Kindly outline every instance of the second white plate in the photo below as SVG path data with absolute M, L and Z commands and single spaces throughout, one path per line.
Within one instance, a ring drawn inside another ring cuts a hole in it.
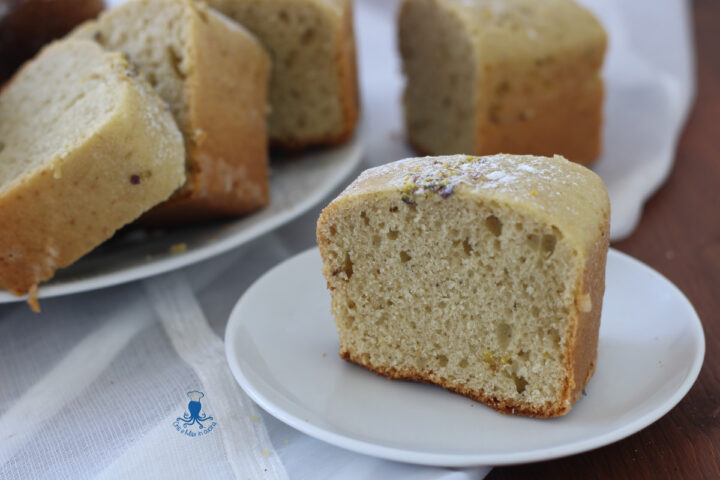
M 613 249 L 608 256 L 606 290 L 600 334 L 597 370 L 583 397 L 568 415 L 556 419 L 544 420 L 503 415 L 473 401 L 432 386 L 388 380 L 339 359 L 337 335 L 330 311 L 330 299 L 321 271 L 321 261 L 316 248 L 289 259 L 263 276 L 247 291 L 232 312 L 225 338 L 229 364 L 240 385 L 260 406 L 279 419 L 309 435 L 347 449 L 392 460 L 430 465 L 457 466 L 500 465 L 544 460 L 578 453 L 612 443 L 640 430 L 664 415 L 682 399 L 697 378 L 703 360 L 705 345 L 701 323 L 689 301 L 672 283 L 645 265 Z

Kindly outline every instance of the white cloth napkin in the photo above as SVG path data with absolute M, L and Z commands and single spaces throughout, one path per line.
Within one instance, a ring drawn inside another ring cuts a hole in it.
M 24 304 L 0 305 L 0 479 L 71 478 L 198 478 L 337 479 L 395 478 L 404 479 L 476 479 L 484 477 L 489 467 L 463 470 L 420 467 L 381 460 L 345 451 L 302 434 L 260 411 L 236 385 L 226 365 L 221 338 L 232 306 L 245 289 L 264 272 L 288 256 L 312 246 L 319 206 L 292 223 L 244 247 L 188 269 L 133 284 L 72 296 L 42 301 L 43 314 L 34 316 Z M 613 210 L 613 235 L 616 239 L 633 231 L 643 203 L 670 171 L 676 141 L 694 93 L 693 61 L 686 3 L 673 0 L 582 0 L 596 11 L 610 31 L 611 45 L 606 71 L 608 94 L 605 154 L 596 168 L 609 186 Z M 400 100 L 402 81 L 395 46 L 393 23 L 397 0 L 356 0 L 356 13 L 367 146 L 366 167 L 412 155 L 403 142 Z
M 40 478 L 177 478 L 182 475 L 203 478 L 331 479 L 359 478 L 456 479 L 482 478 L 488 469 L 452 470 L 399 464 L 345 451 L 297 432 L 259 410 L 236 384 L 227 366 L 221 337 L 230 311 L 238 297 L 257 276 L 288 255 L 311 245 L 315 210 L 289 226 L 241 249 L 188 269 L 125 286 L 75 296 L 42 301 L 43 314 L 33 315 L 25 304 L 5 305 L 0 308 L 0 478 L 17 479 Z M 185 429 L 197 435 L 192 437 L 178 431 L 179 417 L 190 417 L 188 392 L 204 392 L 198 418 L 207 417 L 202 429 L 193 424 Z

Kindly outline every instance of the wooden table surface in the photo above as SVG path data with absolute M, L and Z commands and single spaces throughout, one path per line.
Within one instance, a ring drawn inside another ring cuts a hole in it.
M 698 60 L 698 94 L 697 101 L 679 145 L 674 169 L 667 183 L 648 203 L 639 227 L 631 237 L 612 246 L 647 263 L 675 283 L 688 297 L 695 307 L 703 323 L 706 337 L 706 358 L 697 382 L 678 406 L 654 424 L 627 439 L 591 452 L 553 461 L 494 469 L 487 478 L 491 480 L 539 478 L 566 479 L 590 478 L 613 479 L 720 479 L 720 180 L 720 0 L 695 0 L 693 13 Z

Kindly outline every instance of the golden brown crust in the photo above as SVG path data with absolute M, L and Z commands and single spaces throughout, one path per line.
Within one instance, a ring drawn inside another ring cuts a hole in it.
M 159 189 L 150 182 L 132 187 L 130 183 L 131 175 L 148 170 L 140 155 L 132 155 L 132 147 L 143 143 L 143 139 L 120 148 L 117 136 L 113 134 L 89 141 L 83 151 L 68 157 L 62 172 L 62 182 L 54 178 L 51 170 L 45 170 L 35 177 L 0 197 L 0 221 L 3 226 L 3 233 L 0 238 L 0 287 L 16 295 L 25 295 L 34 286 L 53 277 L 56 270 L 67 266 L 113 235 L 116 230 L 139 216 L 147 206 L 163 200 L 162 190 L 168 197 L 173 189 Z M 107 151 L 111 148 L 116 162 L 100 162 L 97 154 L 86 153 Z M 124 159 L 133 160 L 122 165 L 117 165 Z M 132 201 L 117 202 L 122 198 L 131 198 Z M 141 126 L 142 122 L 135 122 L 134 128 Z M 94 203 L 88 210 L 88 199 Z
M 530 100 L 527 108 L 541 113 L 522 121 L 502 122 L 495 123 L 489 118 L 484 110 L 478 110 L 478 130 L 474 155 L 486 155 L 501 152 L 513 154 L 529 154 L 546 156 L 561 155 L 572 161 L 587 166 L 592 164 L 600 155 L 602 143 L 603 87 L 602 81 L 599 77 L 592 85 L 581 87 L 567 87 L 560 98 L 550 98 L 541 102 L 540 97 L 535 101 Z
M 512 154 L 561 155 L 574 162 L 587 166 L 593 163 L 601 153 L 604 91 L 604 84 L 600 73 L 607 46 L 607 36 L 594 19 L 599 37 L 582 56 L 577 53 L 548 63 L 545 82 L 552 86 L 553 94 L 547 94 L 547 84 L 530 81 L 525 85 L 522 96 L 508 94 L 505 100 L 497 95 L 486 98 L 478 97 L 476 124 L 477 128 L 475 155 L 493 154 L 501 151 Z M 490 65 L 485 65 L 479 84 L 480 91 L 491 92 L 506 79 Z M 533 64 L 527 71 L 521 69 L 519 75 L 531 75 L 535 72 Z M 503 101 L 495 104 L 490 101 Z
M 407 368 L 399 370 L 393 367 L 373 366 L 368 360 L 354 355 L 348 350 L 341 347 L 339 353 L 340 357 L 347 361 L 363 367 L 380 375 L 393 379 L 414 381 L 439 386 L 447 390 L 467 397 L 473 400 L 484 404 L 501 413 L 519 415 L 540 418 L 549 418 L 564 415 L 570 410 L 557 405 L 541 410 L 523 402 L 514 402 L 487 395 L 483 390 L 472 390 L 459 383 L 454 383 L 450 380 L 436 376 L 431 372 L 424 372 L 411 368 Z
M 357 64 L 353 24 L 353 15 L 352 4 L 351 0 L 345 0 L 343 7 L 343 15 L 336 42 L 336 67 L 341 91 L 339 98 L 343 114 L 343 124 L 339 133 L 312 138 L 295 139 L 285 138 L 271 138 L 271 148 L 283 151 L 298 151 L 317 146 L 335 146 L 346 142 L 354 133 L 359 114 L 359 93 L 357 75 Z
M 569 399 L 572 404 L 579 399 L 583 390 L 594 373 L 596 359 L 599 330 L 602 311 L 602 304 L 605 288 L 606 259 L 609 242 L 609 214 L 605 220 L 602 231 L 597 240 L 589 252 L 578 292 L 582 296 L 589 295 L 590 301 L 587 305 L 587 296 L 576 302 L 576 321 L 573 348 L 568 351 L 567 356 L 573 380 L 570 386 Z
M 589 166 L 600 156 L 602 143 L 603 85 L 600 81 L 594 94 L 589 93 L 584 96 L 562 104 L 549 106 L 539 118 L 519 124 L 489 126 L 484 121 L 481 128 L 484 133 L 478 133 L 475 151 L 469 153 L 475 155 L 489 155 L 498 153 L 543 155 L 550 156 L 558 154 L 584 166 Z M 408 143 L 414 151 L 421 155 L 433 155 L 436 153 L 422 145 L 422 138 L 413 138 L 413 129 L 408 129 Z
M 269 57 L 259 43 L 247 33 L 238 29 L 216 13 L 198 8 L 199 12 L 192 16 L 193 21 L 188 42 L 195 44 L 187 49 L 194 54 L 192 74 L 187 78 L 186 89 L 189 106 L 189 130 L 186 134 L 189 167 L 187 184 L 173 198 L 149 212 L 141 220 L 142 225 L 167 226 L 241 215 L 257 210 L 269 203 L 269 183 L 266 114 L 268 80 L 270 69 Z
M 357 83 L 357 64 L 353 25 L 353 17 L 352 2 L 347 0 L 344 12 L 341 34 L 342 40 L 338 48 L 338 61 L 339 75 L 343 89 L 341 96 L 345 122 L 344 132 L 338 137 L 339 141 L 343 141 L 350 137 L 354 131 L 358 119 L 359 103 L 359 91 Z
M 512 25 L 538 35 L 516 35 L 513 29 L 505 28 L 497 15 L 478 13 L 486 9 L 483 1 L 404 0 L 400 23 L 413 21 L 410 7 L 425 5 L 425 14 L 433 9 L 458 23 L 467 44 L 462 46 L 474 50 L 469 61 L 476 69 L 468 75 L 475 79 L 462 92 L 471 109 L 437 108 L 423 109 L 426 96 L 436 102 L 441 98 L 451 106 L 450 83 L 421 81 L 422 64 L 430 71 L 457 68 L 441 59 L 418 62 L 410 53 L 418 37 L 411 37 L 409 25 L 401 36 L 401 45 L 407 42 L 402 51 L 408 82 L 406 101 L 406 124 L 411 142 L 423 155 L 456 154 L 489 155 L 499 153 L 551 156 L 557 154 L 586 166 L 592 164 L 601 154 L 604 86 L 600 73 L 606 48 L 606 36 L 599 22 L 587 11 L 574 2 L 555 2 L 540 9 L 532 0 L 507 0 L 503 19 L 514 18 Z M 449 119 L 461 114 L 463 129 L 449 130 Z M 456 38 L 447 48 L 461 47 Z M 453 143 L 445 138 L 461 139 Z
M 571 314 L 571 324 L 565 354 L 565 363 L 568 374 L 562 392 L 563 402 L 568 403 L 568 410 L 582 396 L 583 390 L 594 373 L 597 354 L 597 347 L 605 283 L 606 258 L 609 244 L 609 204 L 603 209 L 607 213 L 597 239 L 588 251 L 584 266 L 576 285 L 576 294 L 574 310 Z

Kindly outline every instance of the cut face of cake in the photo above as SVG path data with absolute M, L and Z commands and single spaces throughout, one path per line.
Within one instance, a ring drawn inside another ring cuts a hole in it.
M 561 154 L 573 161 L 586 165 L 596 159 L 600 152 L 603 96 L 603 83 L 600 73 L 606 46 L 606 35 L 601 25 L 591 13 L 572 0 L 404 0 L 399 18 L 399 43 L 407 82 L 405 93 L 405 115 L 409 140 L 419 152 L 436 155 L 461 153 L 482 155 L 501 152 L 542 155 Z
M 609 227 L 609 202 L 603 182 L 592 171 L 559 157 L 549 158 L 525 156 L 498 155 L 489 157 L 452 156 L 408 159 L 366 171 L 324 210 L 318 222 L 317 234 L 325 276 L 332 294 L 332 308 L 340 339 L 340 356 L 385 376 L 434 383 L 482 402 L 502 412 L 549 418 L 569 412 L 594 370 L 602 302 Z
M 269 93 L 271 112 L 268 120 L 270 140 L 273 146 L 290 150 L 341 143 L 352 135 L 357 121 L 359 107 L 352 5 L 352 0 L 209 0 L 208 4 L 241 24 L 258 37 L 273 59 Z
M 67 40 L 52 43 L 17 73 L 0 94 L 0 267 L 0 287 L 16 294 L 25 294 L 52 277 L 57 269 L 67 266 L 112 236 L 116 230 L 133 221 L 150 208 L 165 200 L 185 182 L 185 152 L 181 135 L 171 115 L 151 87 L 141 80 L 135 67 L 121 54 L 105 52 L 92 41 Z
M 96 21 L 86 22 L 72 33 L 72 37 L 93 40 L 106 49 L 126 53 L 169 107 L 184 137 L 187 153 L 187 182 L 170 200 L 143 216 L 142 223 L 149 226 L 166 226 L 240 215 L 254 211 L 266 205 L 269 199 L 266 117 L 267 107 L 267 88 L 270 66 L 269 57 L 254 36 L 242 27 L 204 4 L 187 0 L 137 0 L 124 3 L 103 13 Z

